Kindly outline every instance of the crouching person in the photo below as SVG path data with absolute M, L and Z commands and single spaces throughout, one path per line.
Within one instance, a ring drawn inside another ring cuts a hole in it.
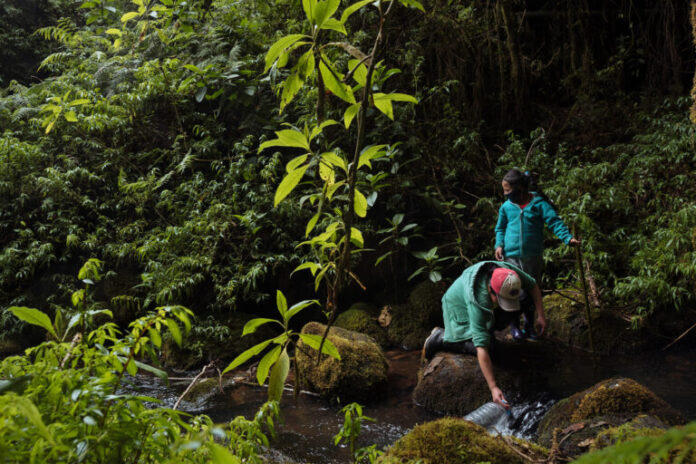
M 492 331 L 505 329 L 514 316 L 519 317 L 520 305 L 520 292 L 522 288 L 531 295 L 537 314 L 536 322 L 538 333 L 542 334 L 546 326 L 540 287 L 533 278 L 512 264 L 502 262 L 486 261 L 474 265 L 464 270 L 460 277 L 455 280 L 442 298 L 444 329 L 436 327 L 424 343 L 423 356 L 429 360 L 437 351 L 445 351 L 475 355 L 490 390 L 494 402 L 506 408 L 510 407 L 496 383 L 489 351 L 493 338 Z

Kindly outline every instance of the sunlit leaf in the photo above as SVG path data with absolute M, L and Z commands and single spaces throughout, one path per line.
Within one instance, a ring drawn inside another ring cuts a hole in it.
M 280 356 L 271 369 L 268 390 L 268 397 L 270 401 L 279 401 L 281 400 L 284 387 L 289 371 L 290 363 L 289 357 L 285 348 L 284 348 Z
M 280 355 L 282 348 L 280 344 L 269 351 L 260 361 L 258 365 L 256 375 L 259 385 L 263 385 L 268 375 L 268 373 L 271 367 L 276 361 Z
M 281 182 L 278 187 L 275 194 L 274 201 L 274 206 L 277 206 L 286 196 L 290 194 L 300 181 L 309 166 L 305 165 L 287 174 Z
M 270 339 L 262 342 L 248 349 L 239 355 L 223 370 L 222 375 L 234 369 L 261 352 L 274 340 Z
M 242 336 L 244 336 L 253 333 L 261 326 L 267 323 L 274 322 L 278 323 L 278 321 L 273 319 L 267 318 L 255 318 L 248 321 L 244 326 Z
M 365 217 L 367 213 L 367 201 L 364 195 L 359 191 L 355 188 L 354 195 L 355 193 L 354 200 L 354 209 L 356 214 L 360 217 Z
M 57 339 L 58 337 L 51 322 L 49 317 L 41 311 L 33 308 L 12 306 L 6 309 L 11 312 L 18 318 L 23 321 L 33 325 L 39 326 L 43 328 L 53 335 L 53 337 Z
M 339 81 L 338 73 L 335 70 L 328 68 L 323 59 L 319 64 L 320 71 L 325 87 L 335 95 L 345 101 L 352 104 L 356 103 L 356 101 L 351 88 L 345 84 Z
M 301 334 L 299 335 L 303 342 L 315 350 L 318 350 L 322 339 L 322 335 L 308 334 Z M 342 360 L 340 354 L 333 343 L 327 338 L 324 341 L 322 348 L 322 353 L 330 356 L 338 360 Z

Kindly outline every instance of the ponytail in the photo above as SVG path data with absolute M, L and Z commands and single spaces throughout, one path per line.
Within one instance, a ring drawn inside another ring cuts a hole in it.
M 533 192 L 540 197 L 545 201 L 557 212 L 557 207 L 548 197 L 542 190 L 538 184 L 539 175 L 537 172 L 525 171 L 523 175 L 527 180 L 528 192 Z

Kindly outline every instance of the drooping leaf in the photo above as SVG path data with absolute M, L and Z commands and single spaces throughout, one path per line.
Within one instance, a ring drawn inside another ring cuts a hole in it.
M 352 229 L 351 227 L 351 242 L 355 245 L 362 248 L 364 245 L 364 241 L 362 232 L 358 229 L 353 227 Z
M 299 312 L 303 309 L 311 305 L 316 304 L 318 305 L 320 303 L 316 300 L 304 300 L 297 303 L 290 307 L 286 314 L 286 320 L 288 321 Z
M 360 109 L 360 102 L 352 105 L 347 108 L 344 114 L 344 124 L 347 130 L 349 128 L 353 120 L 357 115 Z
M 210 456 L 214 464 L 241 464 L 241 459 L 231 453 L 228 449 L 216 443 L 209 443 L 210 452 Z
M 348 103 L 352 104 L 356 103 L 356 101 L 351 88 L 338 79 L 342 77 L 332 68 L 329 68 L 325 62 L 325 58 L 319 63 L 319 67 L 322 78 L 327 89 L 329 90 L 335 95 Z
M 365 197 L 359 190 L 355 189 L 354 194 L 355 194 L 354 199 L 354 209 L 356 214 L 360 217 L 365 217 L 367 213 L 367 201 Z
M 309 39 L 309 37 L 303 34 L 291 34 L 280 39 L 271 46 L 265 57 L 265 63 L 264 74 L 268 71 L 279 56 L 288 48 L 297 42 L 304 38 Z
M 286 172 L 289 173 L 296 169 L 299 165 L 303 164 L 307 159 L 308 155 L 307 154 L 296 157 L 286 164 Z
M 136 12 L 129 12 L 122 15 L 121 20 L 121 22 L 125 23 L 126 22 L 139 16 L 140 16 L 140 13 Z
M 351 5 L 344 10 L 341 17 L 341 22 L 345 24 L 345 23 L 349 17 L 361 8 L 366 5 L 374 2 L 374 0 L 361 0 Z
M 288 129 L 284 130 L 278 131 L 276 133 L 277 138 L 263 143 L 259 146 L 258 153 L 269 147 L 279 146 L 284 147 L 292 147 L 303 148 L 308 151 L 312 151 L 310 149 L 309 142 L 302 132 L 292 129 Z
M 269 385 L 268 392 L 269 396 L 268 397 L 270 401 L 279 401 L 281 400 L 284 387 L 289 371 L 290 363 L 289 357 L 285 348 L 284 348 L 278 359 L 273 366 L 270 373 Z
M 320 213 L 315 213 L 312 218 L 308 221 L 305 232 L 305 237 L 308 237 L 311 232 L 314 228 L 320 216 Z
M 170 319 L 166 319 L 166 324 L 168 328 L 174 342 L 180 347 L 182 346 L 182 337 L 180 329 L 178 325 L 174 320 Z
M 322 339 L 322 335 L 309 334 L 300 334 L 300 338 L 301 338 L 303 342 L 315 350 L 318 350 Z M 341 360 L 340 354 L 333 343 L 327 338 L 324 341 L 322 348 L 322 353 L 330 356 L 338 360 Z
M 344 159 L 334 152 L 326 152 L 321 155 L 322 160 L 340 168 L 347 173 L 348 170 L 346 161 Z
M 242 336 L 244 336 L 253 333 L 261 326 L 265 324 L 270 322 L 274 322 L 278 323 L 278 321 L 273 319 L 267 318 L 255 318 L 248 321 L 244 326 Z
M 259 385 L 263 385 L 268 375 L 269 371 L 271 367 L 276 361 L 280 355 L 283 346 L 278 345 L 266 353 L 259 363 L 257 369 L 256 375 Z
M 277 206 L 286 196 L 290 194 L 300 181 L 309 166 L 305 165 L 300 167 L 297 169 L 286 175 L 279 185 L 276 191 L 274 199 L 274 206 Z
M 239 355 L 223 370 L 222 374 L 234 369 L 261 352 L 274 340 L 270 339 L 262 342 L 248 349 Z
M 7 309 L 14 314 L 18 318 L 23 321 L 33 325 L 39 326 L 43 328 L 53 335 L 53 337 L 57 339 L 58 337 L 51 322 L 49 317 L 44 313 L 37 309 L 25 307 L 16 307 L 14 306 Z

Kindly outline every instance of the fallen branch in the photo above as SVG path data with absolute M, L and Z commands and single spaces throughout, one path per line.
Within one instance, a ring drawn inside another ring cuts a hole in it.
M 205 373 L 207 369 L 212 368 L 215 364 L 213 361 L 203 368 L 199 374 L 193 378 L 193 380 L 182 394 L 177 400 L 173 407 L 173 410 L 176 410 L 178 406 L 181 401 L 192 388 L 199 378 Z
M 60 368 L 62 369 L 71 356 L 74 348 L 80 342 L 82 338 L 82 334 L 78 332 L 73 338 L 69 347 L 63 359 L 60 364 Z
M 680 335 L 674 340 L 663 348 L 661 349 L 664 350 L 665 350 L 673 345 L 682 338 L 689 332 L 696 327 L 696 324 L 694 324 L 684 332 Z

